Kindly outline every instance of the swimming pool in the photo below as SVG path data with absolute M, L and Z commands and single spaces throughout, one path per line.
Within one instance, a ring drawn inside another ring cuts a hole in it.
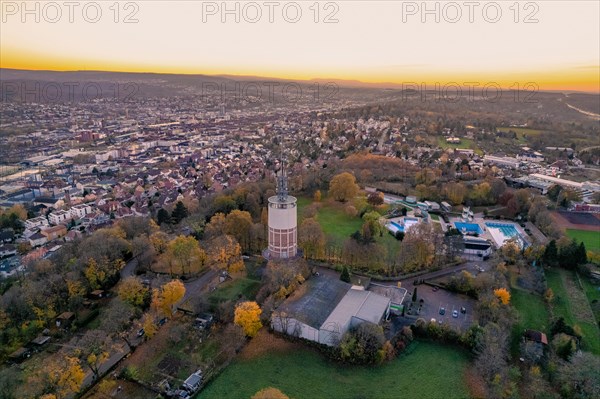
M 390 222 L 390 225 L 394 227 L 396 229 L 393 231 L 397 231 L 404 232 L 404 226 L 396 222 Z
M 464 233 L 471 233 L 482 234 L 483 232 L 479 224 L 473 223 L 458 222 L 454 222 L 454 225 L 456 229 Z
M 486 225 L 495 241 L 497 241 L 498 246 L 504 245 L 504 242 L 512 238 L 516 239 L 518 244 L 521 248 L 525 248 L 529 245 L 528 241 L 523 236 L 517 229 L 515 225 L 511 224 L 503 223 L 489 222 L 485 222 L 485 226 Z M 494 230 L 499 232 L 501 240 L 497 240 Z
M 390 229 L 388 225 L 388 228 L 395 233 L 396 231 L 405 232 L 411 227 L 419 222 L 419 220 L 415 218 L 406 217 L 403 219 L 403 223 L 394 222 L 390 222 L 391 227 Z

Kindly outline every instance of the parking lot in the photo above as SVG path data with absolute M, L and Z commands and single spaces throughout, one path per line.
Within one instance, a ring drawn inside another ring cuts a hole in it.
M 476 301 L 468 296 L 447 291 L 423 284 L 417 286 L 417 302 L 411 305 L 412 296 L 408 295 L 405 303 L 406 309 L 405 316 L 410 319 L 422 318 L 429 322 L 433 319 L 438 323 L 443 324 L 447 324 L 459 330 L 464 331 L 470 326 L 475 318 L 474 314 Z

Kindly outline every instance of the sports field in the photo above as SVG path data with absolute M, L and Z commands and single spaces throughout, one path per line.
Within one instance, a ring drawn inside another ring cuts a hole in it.
M 578 241 L 579 242 L 583 242 L 587 250 L 598 252 L 600 252 L 600 231 L 583 230 L 575 229 L 566 229 L 567 236 Z
M 415 342 L 409 353 L 383 366 L 344 366 L 331 362 L 315 351 L 299 345 L 284 351 L 271 350 L 260 353 L 256 357 L 237 361 L 231 365 L 199 394 L 198 398 L 207 399 L 248 399 L 256 392 L 266 387 L 274 387 L 279 389 L 291 398 L 300 399 L 355 399 L 359 398 L 386 399 L 419 398 L 438 399 L 460 399 L 469 397 L 464 378 L 465 370 L 468 364 L 468 357 L 464 352 L 452 347 L 423 342 Z

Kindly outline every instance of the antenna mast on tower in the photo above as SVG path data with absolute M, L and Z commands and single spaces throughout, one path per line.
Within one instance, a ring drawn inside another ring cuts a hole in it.
M 277 194 L 279 201 L 283 202 L 287 200 L 288 196 L 288 184 L 286 168 L 285 160 L 284 156 L 285 150 L 283 138 L 283 134 L 280 140 L 281 140 L 280 144 L 281 148 L 280 163 L 280 171 L 277 177 Z

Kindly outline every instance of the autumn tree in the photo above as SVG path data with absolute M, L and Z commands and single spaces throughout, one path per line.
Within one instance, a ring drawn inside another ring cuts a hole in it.
M 138 307 L 142 307 L 148 298 L 149 294 L 149 290 L 142 283 L 139 278 L 131 276 L 123 280 L 119 285 L 117 290 L 119 298 L 125 302 L 133 306 Z
M 173 306 L 181 300 L 185 295 L 186 290 L 184 284 L 179 280 L 174 280 L 167 283 L 159 289 L 153 289 L 152 307 L 167 316 L 172 316 L 173 312 Z
M 144 337 L 148 338 L 152 338 L 156 333 L 158 329 L 153 316 L 149 313 L 146 313 L 142 319 L 142 324 L 141 324 L 144 331 Z
M 288 399 L 290 398 L 278 389 L 272 387 L 268 387 L 263 389 L 259 391 L 250 398 L 253 399 Z
M 377 211 L 372 211 L 364 214 L 363 217 L 364 222 L 361 231 L 364 241 L 368 242 L 374 240 L 374 238 L 378 236 L 382 236 L 384 229 L 379 220 L 381 216 Z
M 156 254 L 160 255 L 166 252 L 168 247 L 169 239 L 168 235 L 164 232 L 158 231 L 149 236 L 150 243 L 156 253 Z
M 131 247 L 133 259 L 135 259 L 140 270 L 146 270 L 150 267 L 154 260 L 156 256 L 156 251 L 149 238 L 146 234 L 142 234 L 133 238 L 131 242 Z
M 383 348 L 385 341 L 384 331 L 382 327 L 371 323 L 365 322 L 360 324 L 356 327 L 349 330 L 341 339 L 339 346 L 340 354 L 342 359 L 350 363 L 362 364 L 379 363 L 384 359 L 385 355 Z
M 136 309 L 119 298 L 112 299 L 107 307 L 103 309 L 102 317 L 99 329 L 105 332 L 108 336 L 122 339 L 127 344 L 130 350 L 133 348 L 132 344 L 129 339 L 129 328 L 136 313 Z
M 98 264 L 98 262 L 94 259 L 90 257 L 84 270 L 84 274 L 86 278 L 91 289 L 94 290 L 101 288 L 105 284 L 108 279 L 108 276 L 104 267 Z
M 379 206 L 383 204 L 384 202 L 384 194 L 381 192 L 373 192 L 368 195 L 367 200 L 368 203 L 374 206 Z
M 319 259 L 323 257 L 326 242 L 325 235 L 319 223 L 314 218 L 306 218 L 301 224 L 298 231 L 298 245 L 303 249 L 305 258 L 315 259 Z
M 229 235 L 221 235 L 209 241 L 208 245 L 208 262 L 210 266 L 220 270 L 224 270 L 230 273 L 238 272 L 244 270 L 244 264 L 241 252 L 241 248 L 236 239 Z
M 494 294 L 500 301 L 503 305 L 507 305 L 510 301 L 510 294 L 506 288 L 499 288 L 494 290 Z
M 131 240 L 138 236 L 145 235 L 148 237 L 159 230 L 159 228 L 152 218 L 146 217 L 126 217 L 128 218 L 123 218 L 118 221 L 117 224 L 125 233 L 125 237 L 127 240 Z
M 262 311 L 258 304 L 252 301 L 245 301 L 247 302 L 242 302 L 235 307 L 234 323 L 242 327 L 245 333 L 249 337 L 254 337 L 258 332 L 262 326 L 260 318 Z
M 51 393 L 55 395 L 57 399 L 64 399 L 77 393 L 81 390 L 85 374 L 77 357 L 67 356 L 65 357 L 55 356 L 52 361 L 44 366 L 44 371 L 46 379 L 46 383 Z
M 197 240 L 193 237 L 180 235 L 170 242 L 166 254 L 166 262 L 169 264 L 171 275 L 175 272 L 179 272 L 183 274 L 194 274 L 200 272 L 205 265 L 207 257 L 205 252 L 200 247 Z
M 357 195 L 359 191 L 359 187 L 356 183 L 356 179 L 351 173 L 345 172 L 333 177 L 330 183 L 329 190 L 329 195 L 334 199 L 341 202 L 345 202 L 352 199 Z
M 83 240 L 79 246 L 81 253 L 80 257 L 84 259 L 94 259 L 98 264 L 105 258 L 109 264 L 118 259 L 122 259 L 131 249 L 130 244 L 126 239 L 126 234 L 124 230 L 117 226 L 114 227 L 99 229 Z
M 408 229 L 401 244 L 398 256 L 398 262 L 404 272 L 418 271 L 429 267 L 433 265 L 436 249 L 440 247 L 444 237 L 436 232 L 430 224 L 426 223 L 420 223 Z
M 314 193 L 313 198 L 314 202 L 320 202 L 322 198 L 322 195 L 320 190 L 316 190 Z
M 234 210 L 225 217 L 224 232 L 225 233 L 234 237 L 240 245 L 243 251 L 247 251 L 250 246 L 250 234 L 253 223 L 250 213 L 246 211 Z
M 467 193 L 466 187 L 461 183 L 456 182 L 452 182 L 444 185 L 444 194 L 449 201 L 454 205 L 462 204 Z

